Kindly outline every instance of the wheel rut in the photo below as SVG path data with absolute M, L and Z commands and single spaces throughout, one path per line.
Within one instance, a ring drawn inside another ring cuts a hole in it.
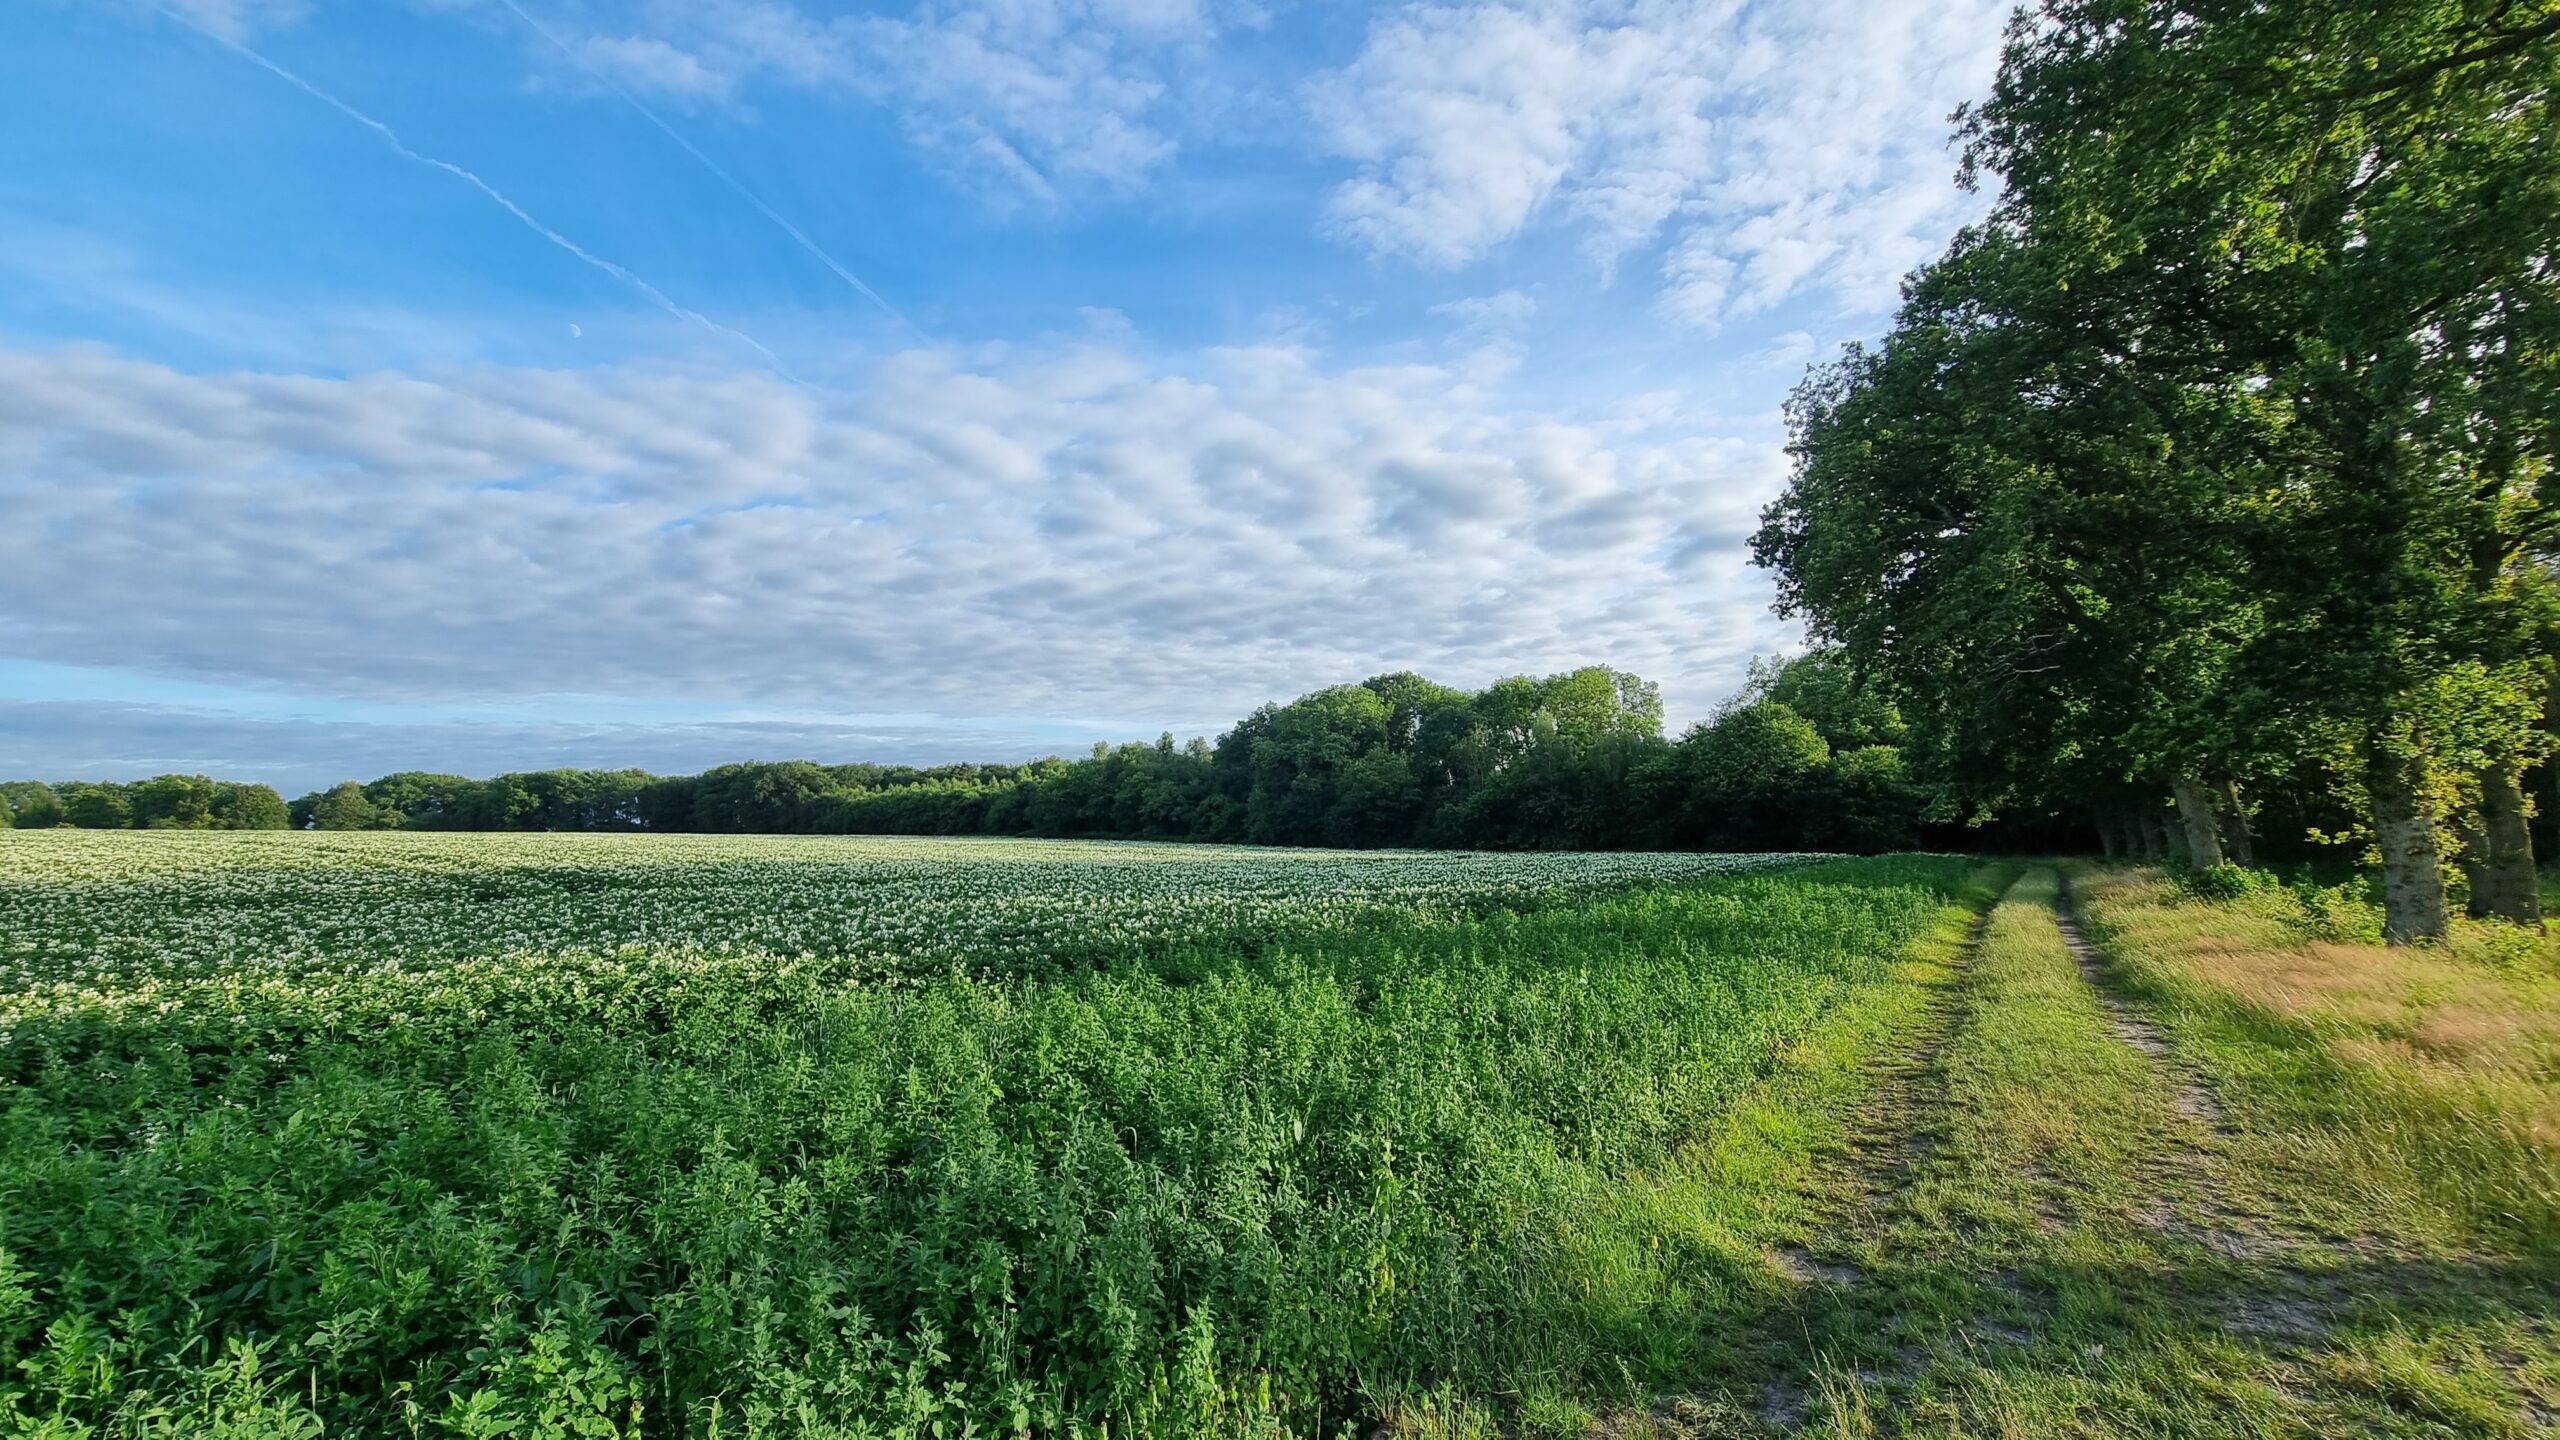
M 1886 1266 L 1898 1263 L 1899 1237 L 1919 1178 L 1945 1146 L 1948 1108 L 1944 1055 L 1968 1014 L 1968 982 L 1997 902 L 1974 919 L 1911 1023 L 1904 1042 L 1873 1062 L 1869 1092 L 1856 1108 L 1851 1142 L 1832 1170 L 1833 1192 L 1823 1241 L 1772 1249 L 1771 1262 L 1817 1306 L 1861 1307 L 1874 1283 L 1858 1257 L 1871 1252 Z M 1787 1432 L 1801 1424 L 1842 1377 L 1809 1373 L 1799 1364 L 1769 1364 L 1743 1409 L 1766 1432 Z M 1872 1361 L 1846 1373 L 1861 1387 L 1907 1378 L 1922 1359 L 1915 1346 L 1897 1346 L 1886 1370 Z
M 2105 1013 L 2110 1028 L 2120 1041 L 2154 1061 L 2172 1085 L 2173 1105 L 2182 1116 L 2226 1134 L 2231 1127 L 2227 1111 L 2215 1090 L 2183 1064 L 2166 1035 L 2118 994 L 2102 960 L 2080 929 L 2067 875 L 2063 875 L 2054 911 L 2055 923 L 2086 982 Z
M 1707 1346 L 1716 1379 L 1702 1392 L 1662 1402 L 1608 1436 L 1938 1433 L 1923 1421 L 1942 1412 L 1997 1420 L 2012 1397 L 2124 1356 L 2162 1386 L 2194 1379 L 2201 1354 L 2292 1411 L 2336 1421 L 2331 1391 L 2363 1404 L 2336 1357 L 2353 1351 L 2378 1284 L 2429 1307 L 2471 1304 L 2479 1276 L 2374 1236 L 2317 1233 L 2293 1197 L 2285 1117 L 2223 1077 L 2219 1031 L 2190 1028 L 2174 968 L 2152 974 L 2142 953 L 2092 943 L 2067 873 L 2057 866 L 2031 869 L 1897 1000 L 1890 1023 L 1865 1035 L 1855 1088 L 1832 1092 L 1827 1146 L 1817 1152 L 1790 1245 L 1761 1251 L 1768 1304 Z M 2534 1392 L 2528 1344 L 2510 1340 L 2514 1389 Z M 2529 1430 L 2550 1418 L 2530 1401 L 2521 1415 Z M 2092 1433 L 2160 1433 L 2099 1425 Z
M 1956 1120 L 1947 1051 L 1977 1020 L 1977 965 L 1997 906 L 1976 921 L 1900 1047 L 1878 1063 L 1837 1188 L 1832 1230 L 1824 1240 L 1774 1252 L 1772 1261 L 1814 1301 L 1872 1314 L 1869 1321 L 1890 1324 L 1896 1286 L 1910 1281 L 1902 1272 L 1942 1267 L 1976 1287 L 1976 1314 L 1925 1344 L 2013 1347 L 2035 1344 L 2044 1298 L 2021 1278 L 2089 1219 L 2051 1193 L 2038 1194 L 2029 1234 L 1986 1228 L 1958 1196 L 1978 1180 L 1948 1148 Z M 2109 967 L 2081 930 L 2065 882 L 2053 892 L 2050 913 L 2080 981 L 2112 1038 L 2143 1058 L 2167 1100 L 2145 1194 L 2128 1219 L 2165 1246 L 2200 1249 L 2230 1262 L 2255 1261 L 2280 1248 L 2265 1227 L 2227 1200 L 2218 1152 L 2231 1130 L 2230 1116 L 2215 1090 L 2185 1065 L 2166 1033 L 2119 993 Z M 1781 1431 L 1802 1422 L 1814 1402 L 1807 1375 L 1778 1373 L 1764 1380 L 1756 1419 Z M 1923 1348 L 1907 1343 L 1846 1373 L 1862 1387 L 1895 1386 L 1929 1363 Z M 2074 1184 L 2032 1160 L 2024 1173 L 2033 1192 Z M 2277 1325 L 2301 1324 L 2298 1307 L 2278 1305 L 2270 1319 Z M 2013 890 L 1999 904 L 2040 903 Z
M 2146 1058 L 2160 1078 L 2180 1125 L 2163 1134 L 2158 1175 L 2165 1180 L 2132 1215 L 2136 1223 L 2169 1241 L 2195 1245 L 2226 1261 L 2261 1261 L 2285 1252 L 2289 1244 L 2266 1220 L 2237 1204 L 2224 1176 L 2224 1149 L 2237 1133 L 2227 1106 L 2216 1089 L 2183 1058 L 2165 1032 L 2119 993 L 2119 979 L 2082 930 L 2067 872 L 2062 875 L 2054 906 L 2055 924 L 2116 1039 Z
M 1976 917 L 1913 1025 L 1911 1041 L 1874 1066 L 1873 1088 L 1857 1111 L 1856 1131 L 1837 1173 L 1843 1174 L 1833 1236 L 1862 1238 L 1900 1205 L 1915 1176 L 1944 1142 L 1947 1091 L 1941 1058 L 1965 1013 L 1965 981 L 1991 919 L 1988 911 Z M 1862 1271 L 1835 1247 L 1781 1246 L 1771 1252 L 1780 1271 L 1801 1283 L 1850 1286 L 1862 1278 Z

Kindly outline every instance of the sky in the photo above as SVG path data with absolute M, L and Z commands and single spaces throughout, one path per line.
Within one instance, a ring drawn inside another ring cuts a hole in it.
M 1259 703 L 1399 669 L 1461 686 L 1603 662 L 1659 681 L 1675 728 L 1733 692 L 1750 657 L 1796 647 L 1746 539 L 1787 474 L 1782 403 L 1809 365 L 1885 328 L 1900 279 L 1988 203 L 1956 185 L 1949 114 L 1990 85 L 2006 9 L 1980 0 L 1489 0 L 1367 6 L 1282 0 L 366 0 L 40 0 L 0 8 L 0 775 L 128 778 L 177 769 L 306 789 L 409 767 L 478 774 L 565 764 L 687 771 L 734 759 L 1009 760 L 1158 734 L 1215 734 Z

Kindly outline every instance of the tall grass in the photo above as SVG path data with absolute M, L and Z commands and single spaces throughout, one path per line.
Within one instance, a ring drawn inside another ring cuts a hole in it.
M 2461 922 L 2448 945 L 2402 948 L 2343 938 L 2285 890 L 2263 889 L 2219 899 L 2186 896 L 2152 872 L 2102 868 L 2077 881 L 2093 933 L 2180 1040 L 2279 1134 L 2330 1228 L 2350 1235 L 2377 1226 L 2455 1246 L 2484 1235 L 2551 1260 L 2560 1256 L 2560 981 L 2543 965 L 2537 937 L 2504 925 Z

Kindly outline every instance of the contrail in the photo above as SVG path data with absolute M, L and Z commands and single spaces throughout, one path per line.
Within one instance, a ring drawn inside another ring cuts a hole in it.
M 359 110 L 243 44 L 222 36 L 171 10 L 172 18 L 255 64 L 380 135 L 397 154 L 412 161 L 451 174 L 477 189 L 537 234 L 583 262 L 630 285 L 672 316 L 745 344 L 760 354 L 777 373 L 796 385 L 801 383 L 775 352 L 751 336 L 682 305 L 627 268 L 596 255 L 540 221 L 471 170 L 409 148 L 391 127 Z
M 515 0 L 500 0 L 505 7 L 591 77 L 608 88 L 770 220 L 834 274 L 917 337 L 930 343 L 931 337 L 870 286 L 778 212 L 757 193 L 716 162 L 627 89 L 530 14 Z

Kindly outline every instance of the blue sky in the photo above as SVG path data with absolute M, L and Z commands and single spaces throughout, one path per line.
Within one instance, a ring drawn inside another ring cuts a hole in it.
M 1790 645 L 1742 539 L 1785 474 L 1779 405 L 1808 362 L 1882 327 L 1897 281 L 1981 205 L 1955 187 L 1946 115 L 1988 84 L 2004 12 L 1994 4 L 1474 2 L 1369 6 L 1169 0 L 986 0 L 832 8 L 806 0 L 39 3 L 0 11 L 0 709 L 0 772 L 63 777 L 197 769 L 300 788 L 391 769 L 634 763 L 680 770 L 734 758 L 1007 759 L 1166 730 L 1211 733 L 1258 701 L 1401 667 L 1460 684 L 1603 661 L 1661 680 L 1675 722 L 1703 715 L 1750 657 Z

